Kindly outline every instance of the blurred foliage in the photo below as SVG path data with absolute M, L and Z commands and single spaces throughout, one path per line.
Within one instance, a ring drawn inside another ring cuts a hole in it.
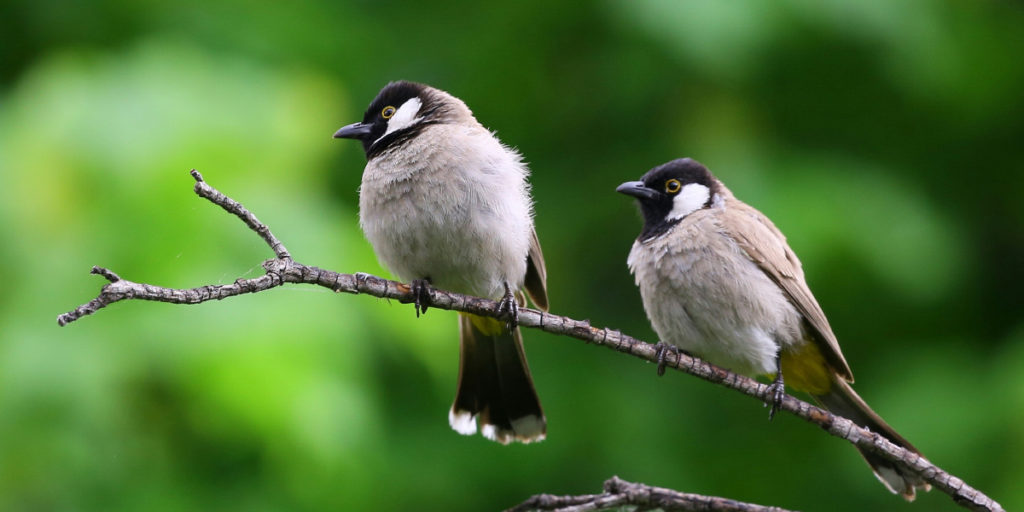
M 125 302 L 62 329 L 54 317 L 95 295 L 104 281 L 87 273 L 92 264 L 105 265 L 131 280 L 186 287 L 256 275 L 270 252 L 236 220 L 191 194 L 190 167 L 255 211 L 305 264 L 383 274 L 357 227 L 357 188 L 364 159 L 357 144 L 331 140 L 334 129 L 357 119 L 380 87 L 394 78 L 429 82 L 466 100 L 482 122 L 524 152 L 532 166 L 538 230 L 547 256 L 553 310 L 654 340 L 623 260 L 641 225 L 631 201 L 614 193 L 614 187 L 669 159 L 689 155 L 707 164 L 738 196 L 766 212 L 788 235 L 857 375 L 860 394 L 931 459 L 1015 510 L 1024 502 L 1024 319 L 1019 291 L 1024 283 L 1024 10 L 1007 1 L 620 0 L 588 3 L 327 2 L 15 1 L 0 3 L 0 283 L 0 510 L 491 510 L 513 505 L 533 493 L 590 493 L 611 475 L 677 489 L 805 510 L 911 510 L 879 485 L 851 447 L 785 414 L 771 424 L 759 403 L 679 374 L 657 379 L 652 365 L 538 332 L 525 333 L 531 364 L 549 419 L 549 439 L 537 445 L 504 447 L 448 430 L 446 415 L 454 390 L 458 353 L 453 314 L 435 310 L 416 321 L 410 307 L 299 286 L 192 307 Z M 946 496 L 933 491 L 911 506 L 919 510 L 959 510 Z

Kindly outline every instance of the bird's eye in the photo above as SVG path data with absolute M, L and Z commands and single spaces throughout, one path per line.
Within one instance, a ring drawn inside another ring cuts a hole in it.
M 678 192 L 681 188 L 681 182 L 676 179 L 670 179 L 665 182 L 665 190 L 667 193 L 674 194 Z
M 388 119 L 392 117 L 396 112 L 396 108 L 392 106 L 387 106 L 382 109 L 381 115 L 384 119 Z

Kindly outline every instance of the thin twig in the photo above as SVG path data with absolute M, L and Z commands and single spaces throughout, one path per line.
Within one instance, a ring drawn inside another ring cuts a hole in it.
M 248 210 L 244 206 L 223 194 L 206 183 L 201 175 L 195 168 L 189 172 L 195 180 L 194 190 L 196 194 L 207 199 L 220 206 L 225 210 L 239 217 L 249 228 L 257 233 L 270 247 L 278 259 L 291 259 L 290 254 L 281 242 L 275 237 L 267 226 L 262 223 Z
M 584 512 L 616 509 L 625 506 L 637 506 L 642 510 L 657 509 L 669 512 L 680 511 L 723 512 L 793 512 L 782 508 L 741 502 L 725 498 L 678 492 L 674 490 L 629 482 L 614 476 L 604 483 L 604 493 L 595 495 L 561 496 L 546 494 L 535 495 L 518 505 L 504 512 L 546 511 L 563 512 Z
M 196 179 L 195 192 L 238 217 L 263 238 L 278 257 L 263 262 L 265 275 L 250 279 L 240 279 L 228 285 L 210 285 L 187 289 L 174 289 L 127 281 L 106 268 L 93 267 L 92 273 L 101 275 L 111 282 L 103 287 L 98 297 L 57 318 L 58 325 L 63 326 L 121 300 L 131 299 L 186 304 L 194 304 L 267 290 L 288 283 L 318 285 L 339 292 L 370 295 L 409 304 L 415 299 L 408 285 L 363 273 L 343 274 L 293 261 L 284 245 L 247 209 L 207 184 L 195 169 L 191 175 Z M 981 511 L 1002 511 L 1002 507 L 994 500 L 916 454 L 892 443 L 882 436 L 858 426 L 851 421 L 786 394 L 779 408 L 822 428 L 831 434 L 895 463 L 903 464 L 965 508 Z M 588 322 L 527 308 L 519 308 L 519 325 L 574 338 L 629 354 L 653 363 L 659 363 L 657 347 L 612 329 L 592 327 Z M 665 366 L 735 390 L 764 402 L 771 400 L 771 387 L 680 352 L 669 352 L 664 355 Z M 450 310 L 497 318 L 502 314 L 493 300 L 431 288 L 429 306 L 439 309 Z

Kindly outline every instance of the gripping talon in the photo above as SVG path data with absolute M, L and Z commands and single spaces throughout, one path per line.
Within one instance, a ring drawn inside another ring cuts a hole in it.
M 421 314 L 425 314 L 429 306 L 431 300 L 430 295 L 430 283 L 429 279 L 421 279 L 413 280 L 410 287 L 414 300 L 414 308 L 418 319 Z
M 680 351 L 677 347 L 673 346 L 661 341 L 660 341 L 655 345 L 656 349 L 657 373 L 659 377 L 664 375 L 667 362 L 666 357 L 666 353 L 669 352 L 675 355 L 678 361 L 678 358 Z
M 510 331 L 515 329 L 518 325 L 518 311 L 519 305 L 508 283 L 504 283 L 505 294 L 499 302 L 496 311 L 497 315 L 507 318 L 506 326 Z
M 769 387 L 769 401 L 765 403 L 765 407 L 770 405 L 769 421 L 773 420 L 776 412 L 778 411 L 785 396 L 785 389 L 783 376 L 780 359 L 777 359 L 777 372 L 775 377 Z

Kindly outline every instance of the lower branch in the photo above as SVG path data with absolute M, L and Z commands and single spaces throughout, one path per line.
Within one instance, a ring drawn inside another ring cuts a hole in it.
M 604 482 L 604 490 L 603 494 L 572 496 L 558 496 L 547 494 L 536 495 L 505 512 L 549 511 L 560 512 L 583 512 L 619 509 L 625 506 L 635 506 L 642 510 L 657 509 L 669 512 L 680 511 L 721 512 L 792 512 L 787 509 L 741 502 L 725 498 L 683 493 L 674 490 L 629 482 L 615 476 Z
M 339 292 L 370 295 L 410 303 L 415 300 L 409 285 L 362 273 L 344 274 L 293 261 L 282 243 L 243 206 L 206 184 L 199 173 L 193 170 L 196 193 L 239 217 L 266 242 L 278 257 L 264 262 L 265 275 L 251 279 L 240 279 L 228 285 L 210 285 L 188 289 L 172 289 L 124 280 L 110 270 L 93 266 L 92 273 L 101 275 L 111 282 L 102 288 L 98 297 L 57 318 L 58 325 L 63 326 L 121 300 L 130 299 L 192 304 L 267 290 L 286 283 L 318 285 Z M 919 455 L 895 445 L 880 435 L 858 426 L 851 421 L 786 394 L 779 408 L 819 426 L 831 434 L 893 462 L 903 464 L 965 508 L 980 511 L 1003 511 L 1001 505 Z M 528 308 L 519 308 L 519 326 L 539 329 L 552 334 L 571 337 L 626 353 L 650 362 L 659 363 L 657 347 L 614 330 L 594 327 L 587 322 Z M 772 400 L 772 387 L 680 352 L 665 352 L 664 357 L 665 366 L 735 390 L 764 402 Z M 441 290 L 431 287 L 429 306 L 496 318 L 502 314 L 493 300 Z

